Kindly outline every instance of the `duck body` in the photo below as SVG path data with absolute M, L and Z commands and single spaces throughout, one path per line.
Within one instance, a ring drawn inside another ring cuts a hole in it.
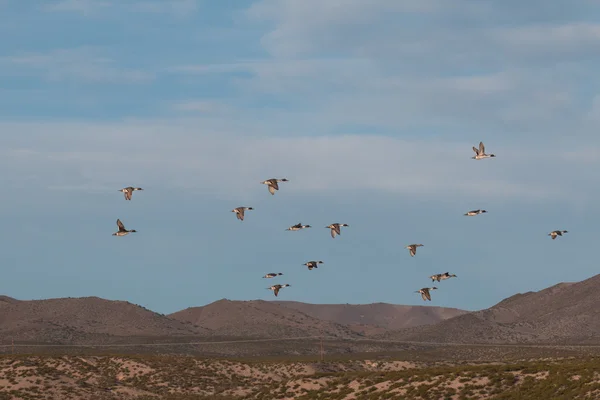
M 479 148 L 477 148 L 473 146 L 473 151 L 474 151 L 476 155 L 472 157 L 472 159 L 481 160 L 481 159 L 497 157 L 493 154 L 489 154 L 489 155 L 485 153 L 485 147 L 482 141 L 479 144 Z
M 429 288 L 423 288 L 417 291 L 416 292 L 416 293 L 420 293 L 424 301 L 431 301 L 431 297 L 430 292 L 431 290 L 435 290 L 438 288 L 436 287 L 433 287 Z
M 437 274 L 430 276 L 433 282 L 437 280 L 437 282 L 448 279 L 454 277 L 458 277 L 454 274 L 449 274 L 449 272 L 446 272 L 442 274 Z
M 283 273 L 269 273 L 262 277 L 265 278 L 272 278 L 283 275 Z
M 425 245 L 421 244 L 412 244 L 407 246 L 404 248 L 408 249 L 411 256 L 412 257 L 413 257 L 417 254 L 416 253 L 418 247 L 422 247 Z
M 311 270 L 315 268 L 318 268 L 318 264 L 322 264 L 325 262 L 321 261 L 310 261 L 303 264 L 303 265 L 307 266 L 309 270 Z
M 311 226 L 309 225 L 304 225 L 300 223 L 297 224 L 292 226 L 291 226 L 285 230 L 293 231 L 297 231 L 302 229 L 311 228 Z
M 285 178 L 278 179 L 276 178 L 272 178 L 261 182 L 261 184 L 263 184 L 267 185 L 269 191 L 273 196 L 275 193 L 275 191 L 279 190 L 279 186 L 278 183 L 281 182 L 288 182 L 289 180 Z
M 463 215 L 467 216 L 476 216 L 484 213 L 488 213 L 487 212 L 486 210 L 477 209 L 479 210 L 473 210 L 469 211 Z
M 282 285 L 280 284 L 276 284 L 266 289 L 272 290 L 275 296 L 277 297 L 280 290 L 280 289 L 291 286 L 292 285 L 286 284 Z
M 125 200 L 131 200 L 133 192 L 135 191 L 139 191 L 144 190 L 144 189 L 137 187 L 133 187 L 129 186 L 131 187 L 126 187 L 119 190 L 119 191 L 124 193 L 124 196 Z
M 118 231 L 112 234 L 114 236 L 125 236 L 129 234 L 130 233 L 134 233 L 138 231 L 134 230 L 127 230 L 124 226 L 120 219 L 117 219 L 117 221 Z
M 230 211 L 236 213 L 236 216 L 238 220 L 243 221 L 244 219 L 246 209 L 247 210 L 253 210 L 253 207 L 237 207 Z
M 345 224 L 336 223 L 334 223 L 324 227 L 330 229 L 331 237 L 334 238 L 338 235 L 341 235 L 341 227 L 347 227 L 350 225 L 343 223 Z
M 554 240 L 558 237 L 556 236 L 564 236 L 562 235 L 569 232 L 565 230 L 556 230 L 549 233 L 548 236 L 551 236 L 552 240 Z

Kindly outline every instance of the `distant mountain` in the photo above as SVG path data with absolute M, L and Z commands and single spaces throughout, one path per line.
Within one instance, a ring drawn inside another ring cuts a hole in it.
M 600 274 L 589 279 L 576 283 L 561 283 L 538 292 L 529 292 L 512 296 L 502 301 L 491 308 L 455 317 L 431 326 L 425 326 L 394 332 L 385 333 L 382 337 L 392 339 L 443 343 L 447 342 L 464 343 L 539 343 L 600 344 Z
M 93 297 L 23 301 L 0 295 L 0 341 L 12 337 L 18 342 L 92 344 L 138 341 L 142 338 L 169 340 L 176 337 L 189 338 L 200 337 L 204 340 L 219 337 L 242 338 L 266 338 L 317 337 L 321 335 L 343 339 L 366 338 L 439 343 L 535 343 L 600 344 L 600 274 L 579 283 L 562 283 L 540 291 L 514 295 L 485 310 L 470 312 L 456 309 L 424 306 L 404 306 L 380 303 L 362 305 L 340 304 L 310 304 L 287 301 L 232 301 L 224 299 L 204 306 L 190 308 L 165 316 L 126 301 L 114 301 Z
M 276 301 L 272 303 L 296 310 L 315 318 L 349 326 L 365 334 L 371 334 L 383 332 L 389 330 L 395 330 L 424 325 L 431 325 L 450 318 L 465 314 L 467 311 L 451 308 L 424 306 L 415 306 L 397 305 L 384 303 L 362 304 L 312 304 L 289 301 Z
M 22 301 L 3 296 L 0 299 L 0 336 L 11 337 L 18 341 L 49 343 L 98 343 L 117 337 L 177 336 L 206 334 L 207 330 L 169 318 L 128 302 L 107 300 L 96 297 L 68 298 Z
M 190 323 L 210 329 L 214 335 L 225 336 L 268 338 L 318 336 L 322 334 L 329 337 L 348 338 L 359 337 L 359 334 L 346 325 L 317 318 L 292 308 L 279 305 L 275 302 L 259 300 L 251 301 L 234 301 L 223 299 L 204 306 L 190 308 L 168 315 L 174 319 Z

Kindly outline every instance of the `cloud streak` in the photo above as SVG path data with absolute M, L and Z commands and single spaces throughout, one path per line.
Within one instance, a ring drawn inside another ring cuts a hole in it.
M 210 120 L 195 119 L 175 125 L 152 121 L 125 122 L 116 124 L 80 124 L 58 123 L 35 124 L 23 123 L 0 125 L 1 129 L 13 131 L 19 138 L 4 150 L 3 161 L 14 173 L 9 184 L 14 185 L 23 179 L 40 187 L 89 190 L 92 186 L 106 188 L 120 185 L 123 179 L 170 188 L 197 190 L 233 200 L 245 191 L 253 191 L 260 180 L 281 175 L 293 181 L 286 190 L 307 195 L 362 192 L 385 196 L 401 196 L 462 199 L 469 202 L 485 199 L 504 199 L 529 202 L 569 202 L 572 197 L 588 200 L 595 194 L 567 179 L 557 185 L 555 180 L 562 175 L 577 174 L 593 182 L 597 181 L 586 165 L 565 154 L 547 153 L 545 149 L 528 151 L 519 147 L 488 143 L 488 149 L 499 156 L 494 160 L 472 161 L 471 143 L 396 138 L 371 135 L 344 135 L 333 137 L 302 137 L 276 138 L 210 130 Z M 553 169 L 557 159 L 565 159 L 559 172 Z M 197 132 L 196 126 L 204 126 L 204 133 Z M 547 170 L 547 174 L 539 174 L 540 169 Z
M 147 13 L 169 15 L 180 17 L 189 16 L 199 9 L 200 0 L 171 0 L 167 2 L 147 0 L 149 1 L 132 1 L 96 0 L 63 0 L 43 5 L 42 10 L 49 12 L 74 12 L 79 13 L 87 17 L 100 14 L 107 15 L 114 11 L 136 13 Z
M 60 49 L 47 52 L 35 53 L 27 53 L 1 58 L 0 63 L 12 70 L 13 74 L 19 75 L 24 74 L 41 73 L 48 81 L 81 81 L 91 83 L 128 83 L 137 84 L 152 81 L 156 76 L 151 72 L 120 67 L 114 59 L 98 55 L 98 52 L 91 48 L 84 47 L 73 49 Z

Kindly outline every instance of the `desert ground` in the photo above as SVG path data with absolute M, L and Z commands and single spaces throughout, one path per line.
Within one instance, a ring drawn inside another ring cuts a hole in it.
M 265 399 L 495 399 L 594 399 L 600 397 L 600 348 L 593 346 L 546 346 L 442 345 L 406 345 L 403 351 L 343 354 L 334 352 L 340 349 L 327 342 L 322 353 L 298 356 L 222 357 L 178 354 L 151 354 L 147 349 L 144 355 L 110 353 L 97 349 L 83 349 L 37 348 L 38 354 L 5 354 L 0 357 L 0 399 L 80 399 L 84 400 L 125 399 L 147 400 L 154 399 Z M 129 353 L 141 350 L 129 347 Z M 165 352 L 161 346 L 155 353 Z

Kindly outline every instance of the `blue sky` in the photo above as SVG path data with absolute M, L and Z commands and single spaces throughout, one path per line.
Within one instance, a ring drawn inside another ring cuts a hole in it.
M 600 2 L 589 0 L 540 1 L 346 0 L 343 7 L 335 0 L 182 1 L 98 0 L 30 1 L 0 0 L 0 35 L 0 60 L 1 202 L 2 276 L 0 293 L 21 299 L 91 296 L 125 300 L 165 313 L 222 299 L 273 299 L 268 283 L 290 283 L 279 299 L 323 303 L 370 303 L 424 304 L 415 290 L 430 285 L 428 275 L 449 271 L 460 278 L 440 283 L 430 304 L 474 310 L 488 307 L 512 294 L 545 288 L 562 281 L 579 281 L 598 273 L 595 257 L 600 156 L 600 80 Z M 472 161 L 473 146 L 482 140 L 497 159 Z M 290 180 L 272 197 L 260 180 L 283 176 Z M 112 237 L 117 217 L 139 233 L 120 238 Z M 325 226 L 335 221 L 350 224 L 334 241 Z M 127 203 L 117 189 L 131 185 L 144 187 Z M 242 205 L 254 207 L 242 224 L 229 210 Z M 283 231 L 299 221 L 315 227 L 298 233 Z M 411 243 L 424 243 L 413 259 L 403 247 Z M 464 212 L 482 207 L 490 212 L 474 218 L 463 217 Z M 553 241 L 546 234 L 555 229 L 570 230 L 566 236 Z M 326 263 L 310 272 L 302 264 L 315 258 Z M 283 279 L 268 281 L 260 277 L 269 272 L 284 272 Z

